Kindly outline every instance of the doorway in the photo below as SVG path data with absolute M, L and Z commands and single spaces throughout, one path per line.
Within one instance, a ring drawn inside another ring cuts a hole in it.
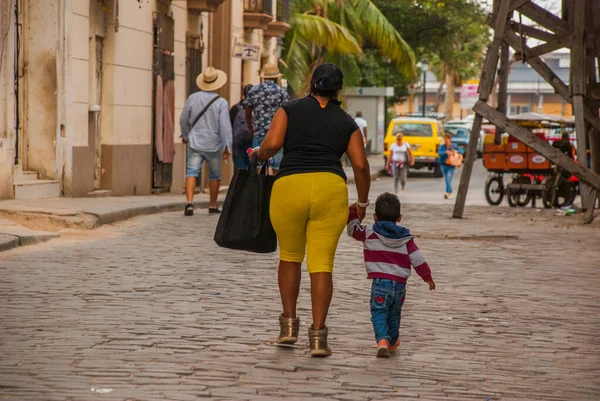
M 153 188 L 162 191 L 167 191 L 171 188 L 174 153 L 174 80 L 175 76 L 174 69 L 174 19 L 163 13 L 153 13 L 154 29 L 153 88 Z

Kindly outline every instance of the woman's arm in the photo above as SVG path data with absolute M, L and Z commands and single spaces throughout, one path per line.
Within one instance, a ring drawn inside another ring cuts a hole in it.
M 262 161 L 267 160 L 276 155 L 283 146 L 287 129 L 287 124 L 288 120 L 286 112 L 280 108 L 275 114 L 270 126 L 269 130 L 260 146 L 259 150 L 257 152 L 258 159 Z
M 415 160 L 413 156 L 412 151 L 409 145 L 407 148 L 407 152 L 410 156 L 410 166 L 414 166 L 415 162 Z
M 354 132 L 351 137 L 346 152 L 350 159 L 354 173 L 355 180 L 358 196 L 358 201 L 361 203 L 367 203 L 370 189 L 371 180 L 369 164 L 365 153 L 364 142 L 360 129 Z M 366 214 L 366 209 L 361 207 L 357 207 L 358 216 L 360 221 L 362 221 Z

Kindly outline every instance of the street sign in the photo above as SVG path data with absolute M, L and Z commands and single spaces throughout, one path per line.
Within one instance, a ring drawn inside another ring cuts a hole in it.
M 240 58 L 244 60 L 258 61 L 260 54 L 260 47 L 255 45 L 248 44 L 240 42 L 234 42 L 233 57 Z
M 470 80 L 462 85 L 460 95 L 460 101 L 461 109 L 472 109 L 479 99 L 479 95 L 478 91 L 479 87 L 479 83 L 478 80 Z
M 414 84 L 410 84 L 408 87 L 408 91 L 410 95 L 416 94 L 415 93 L 416 89 L 416 85 Z

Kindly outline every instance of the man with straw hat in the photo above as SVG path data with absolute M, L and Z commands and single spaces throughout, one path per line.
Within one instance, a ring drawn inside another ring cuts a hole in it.
M 242 103 L 246 111 L 246 121 L 254 137 L 253 142 L 253 148 L 259 147 L 270 128 L 271 122 L 275 113 L 282 105 L 291 99 L 285 90 L 279 86 L 279 82 L 282 76 L 278 68 L 277 64 L 266 64 L 263 68 L 261 75 L 263 83 L 253 88 L 247 95 L 246 99 Z M 271 166 L 273 170 L 278 170 L 283 154 L 281 151 L 273 157 L 273 161 Z
M 193 198 L 197 178 L 200 174 L 203 161 L 207 162 L 208 169 L 210 197 L 209 214 L 218 214 L 217 199 L 220 187 L 222 160 L 229 158 L 232 147 L 232 129 L 229 117 L 228 102 L 215 92 L 227 83 L 227 73 L 209 66 L 205 71 L 197 77 L 196 84 L 201 91 L 191 94 L 187 100 L 181 115 L 180 124 L 183 142 L 187 144 L 187 162 L 185 187 L 186 193 L 186 204 L 184 214 L 190 217 L 194 212 Z

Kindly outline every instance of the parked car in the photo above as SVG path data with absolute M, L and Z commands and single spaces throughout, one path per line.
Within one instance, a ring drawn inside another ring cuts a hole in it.
M 450 125 L 445 125 L 443 130 L 449 132 L 452 136 L 452 142 L 460 153 L 464 156 L 466 154 L 468 145 L 470 138 L 470 131 L 466 127 Z
M 472 128 L 473 122 L 470 118 L 466 120 L 454 120 L 450 121 L 443 126 L 447 130 L 454 127 L 456 129 L 461 128 L 466 129 L 467 133 L 467 145 L 468 143 L 468 138 L 470 138 L 470 132 Z M 484 137 L 486 133 L 484 128 L 482 127 L 478 141 L 477 146 L 477 153 L 478 157 L 482 157 L 483 153 L 483 149 Z
M 441 177 L 442 174 L 438 157 L 438 151 L 442 142 L 443 134 L 443 127 L 440 121 L 432 118 L 406 117 L 398 117 L 392 119 L 388 127 L 387 134 L 384 140 L 384 156 L 386 163 L 389 156 L 391 146 L 396 140 L 396 135 L 401 132 L 404 136 L 404 141 L 410 144 L 415 163 L 412 168 L 417 169 L 427 168 L 428 170 L 433 171 L 434 177 Z

